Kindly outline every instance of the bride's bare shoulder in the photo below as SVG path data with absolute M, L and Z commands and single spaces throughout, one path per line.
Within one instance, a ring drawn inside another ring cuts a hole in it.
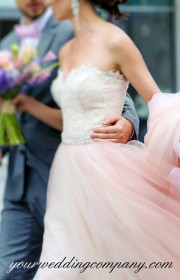
M 106 34 L 105 38 L 107 46 L 110 50 L 111 51 L 115 53 L 118 52 L 118 55 L 125 52 L 135 50 L 137 51 L 137 48 L 132 40 L 121 28 L 110 23 L 107 23 Z
M 128 62 L 130 58 L 137 59 L 141 58 L 141 54 L 139 50 L 130 37 L 120 28 L 112 24 L 108 24 L 108 26 L 105 41 L 106 39 L 106 45 L 108 50 L 112 57 L 112 60 L 115 61 L 119 62 L 119 64 L 124 64 L 124 62 Z

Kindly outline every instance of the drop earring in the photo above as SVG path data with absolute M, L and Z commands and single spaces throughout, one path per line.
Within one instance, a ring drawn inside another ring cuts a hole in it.
M 79 14 L 80 7 L 79 2 L 78 0 L 71 0 L 71 3 L 72 13 L 74 17 L 78 30 L 80 30 Z

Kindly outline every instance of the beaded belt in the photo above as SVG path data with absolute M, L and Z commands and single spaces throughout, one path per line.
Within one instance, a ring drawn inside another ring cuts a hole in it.
M 96 141 L 95 140 L 90 137 L 90 133 L 76 134 L 72 134 L 64 133 L 64 131 L 61 135 L 62 141 L 62 143 L 71 145 L 86 144 L 90 144 Z

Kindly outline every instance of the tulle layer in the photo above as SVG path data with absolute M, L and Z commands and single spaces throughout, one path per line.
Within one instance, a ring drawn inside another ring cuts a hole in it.
M 178 161 L 177 156 L 178 154 L 180 157 L 180 142 L 179 144 L 180 138 L 180 93 L 175 94 L 156 94 L 149 103 L 148 106 L 150 112 L 150 116 L 148 122 L 148 133 L 146 134 L 145 141 L 146 145 L 148 148 L 148 153 L 151 159 L 153 154 L 156 155 L 155 160 L 156 164 L 161 164 L 161 161 L 165 160 L 174 165 L 176 165 Z
M 87 145 L 68 145 L 62 144 L 57 151 L 51 171 L 48 192 L 47 210 L 45 220 L 45 230 L 41 262 L 56 263 L 56 268 L 46 268 L 38 270 L 38 280 L 109 280 L 162 280 L 179 280 L 180 270 L 180 206 L 179 169 L 175 167 L 177 163 L 177 155 L 172 144 L 178 140 L 180 119 L 178 102 L 174 102 L 167 110 L 167 119 L 164 113 L 165 107 L 160 107 L 159 111 L 150 116 L 149 131 L 146 138 L 147 147 L 136 141 L 132 141 L 127 145 L 104 142 L 97 142 Z M 106 264 L 111 262 L 111 268 L 118 263 L 112 271 Z M 171 268 L 167 268 L 168 262 L 173 264 Z M 137 266 L 141 267 L 143 263 L 143 268 L 138 271 Z M 78 262 L 83 262 L 80 269 Z M 99 265 L 94 269 L 95 263 Z
M 48 280 L 84 279 L 89 280 L 111 279 L 116 280 L 123 279 L 168 279 L 178 280 L 180 273 L 179 261 L 180 257 L 180 204 L 167 196 L 170 186 L 168 182 L 169 166 L 161 171 L 146 161 L 144 148 L 133 144 L 125 145 L 109 143 L 94 143 L 89 145 L 71 146 L 62 144 L 57 152 L 51 173 L 49 186 L 47 210 L 45 221 L 45 229 L 44 242 L 41 261 L 60 262 L 65 256 L 69 261 L 74 257 L 80 261 L 85 262 L 146 262 L 147 267 L 151 262 L 173 262 L 174 267 L 170 269 L 143 269 L 138 273 L 134 273 L 134 269 L 114 269 L 111 274 L 107 269 L 88 269 L 83 273 L 79 273 L 79 269 L 39 269 L 39 279 Z

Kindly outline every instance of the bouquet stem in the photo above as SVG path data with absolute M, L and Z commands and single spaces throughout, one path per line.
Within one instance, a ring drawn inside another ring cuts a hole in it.
M 0 145 L 3 146 L 11 146 L 15 145 L 24 144 L 25 143 L 25 139 L 23 135 L 19 124 L 16 117 L 15 111 L 15 107 L 10 100 L 4 100 L 3 104 L 0 111 Z

